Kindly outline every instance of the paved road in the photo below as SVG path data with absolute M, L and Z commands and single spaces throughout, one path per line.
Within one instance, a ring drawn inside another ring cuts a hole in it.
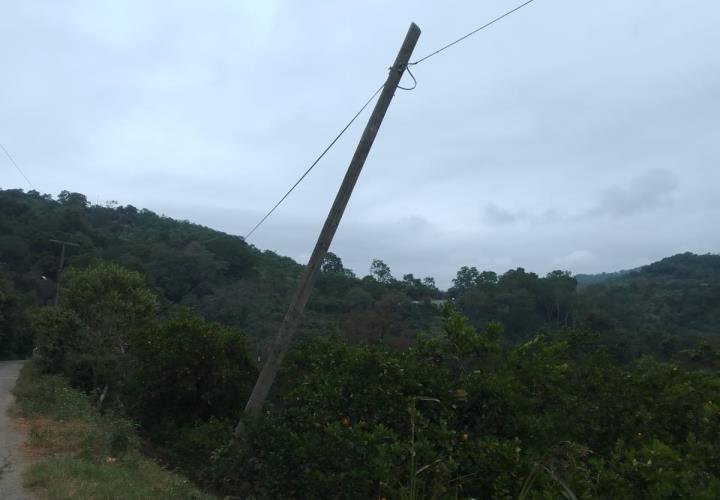
M 19 461 L 19 447 L 24 438 L 16 432 L 7 413 L 13 401 L 11 390 L 14 386 L 23 361 L 8 361 L 0 363 L 0 500 L 24 500 L 32 498 L 23 491 L 21 479 L 22 465 Z

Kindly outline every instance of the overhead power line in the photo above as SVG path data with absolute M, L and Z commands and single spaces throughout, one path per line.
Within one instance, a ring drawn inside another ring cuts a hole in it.
M 36 190 L 33 184 L 32 183 L 25 174 L 7 150 L 3 145 L 4 144 L 0 143 L 0 146 L 10 161 L 15 167 L 25 180 L 30 186 L 33 190 Z
M 323 151 L 293 185 L 282 197 L 265 215 L 247 234 L 244 238 L 246 240 L 255 232 L 280 205 L 292 192 L 317 164 L 334 145 L 352 124 L 382 90 L 383 86 L 381 85 L 366 102 Z
M 380 86 L 368 100 L 315 160 L 310 166 L 281 198 L 246 235 L 244 238 L 246 240 L 264 223 L 302 181 L 348 129 L 351 125 L 381 91 L 384 86 Z M 399 86 L 397 88 L 403 90 L 412 90 L 417 86 L 417 82 L 414 76 L 409 70 L 409 66 L 414 66 L 436 55 L 457 44 L 519 10 L 533 2 L 535 0 L 529 0 L 514 8 L 488 22 L 476 29 L 417 60 L 406 64 L 405 68 L 413 81 L 413 86 L 408 88 Z
M 535 0 L 529 0 L 483 25 L 476 29 L 433 52 L 413 62 L 408 63 L 408 65 L 416 65 L 434 56 L 471 36 L 495 23 L 519 10 L 533 2 Z

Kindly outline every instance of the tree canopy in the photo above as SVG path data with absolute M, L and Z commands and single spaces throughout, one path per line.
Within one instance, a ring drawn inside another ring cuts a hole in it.
M 438 289 L 433 278 L 407 273 L 397 280 L 383 260 L 373 259 L 369 275 L 359 280 L 334 253 L 326 256 L 297 341 L 288 355 L 263 417 L 248 420 L 245 434 L 233 438 L 232 430 L 263 361 L 264 340 L 275 333 L 303 267 L 271 251 L 262 251 L 233 236 L 129 206 L 89 204 L 85 195 L 64 191 L 58 197 L 0 189 L 0 356 L 33 356 L 34 370 L 66 378 L 102 410 L 134 420 L 149 448 L 214 492 L 240 497 L 271 498 L 720 498 L 720 348 L 720 255 L 679 254 L 635 270 L 594 277 L 556 270 L 542 276 L 520 267 L 501 273 L 462 266 L 447 293 Z M 68 249 L 59 305 L 53 305 L 59 259 L 51 238 L 76 242 L 81 246 Z

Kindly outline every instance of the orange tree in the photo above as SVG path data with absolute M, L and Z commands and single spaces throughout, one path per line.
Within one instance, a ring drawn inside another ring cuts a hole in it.
M 218 449 L 210 463 L 210 475 L 229 493 L 275 497 L 312 498 L 424 497 L 531 498 L 567 496 L 628 498 L 717 497 L 720 457 L 716 448 L 720 427 L 720 379 L 715 373 L 690 371 L 644 358 L 628 368 L 617 365 L 589 333 L 567 332 L 550 337 L 542 336 L 501 353 L 497 345 L 498 324 L 476 333 L 457 313 L 448 310 L 444 330 L 441 335 L 421 337 L 414 348 L 399 352 L 380 345 L 351 346 L 332 338 L 320 338 L 301 346 L 290 356 L 272 404 L 264 418 L 249 424 L 245 436 Z

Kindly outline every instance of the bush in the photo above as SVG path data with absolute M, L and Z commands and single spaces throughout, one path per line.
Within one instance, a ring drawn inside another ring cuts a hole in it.
M 187 309 L 182 309 L 163 322 L 155 324 L 136 333 L 132 338 L 131 351 L 134 358 L 134 368 L 128 388 L 126 399 L 131 412 L 138 420 L 145 431 L 158 442 L 168 442 L 178 438 L 183 428 L 192 427 L 212 419 L 238 419 L 258 373 L 248 351 L 245 337 L 238 332 L 215 323 L 207 322 Z
M 78 316 L 71 310 L 55 307 L 47 307 L 37 311 L 33 318 L 33 327 L 35 331 L 35 350 L 33 361 L 35 368 L 42 373 L 54 374 L 61 373 L 68 375 L 75 373 L 77 359 L 73 356 L 80 351 L 83 325 Z
M 152 319 L 158 299 L 146 288 L 142 276 L 114 264 L 102 263 L 93 267 L 68 271 L 61 305 L 40 310 L 34 320 L 37 340 L 36 358 L 39 369 L 46 373 L 64 373 L 74 386 L 94 394 L 100 404 L 109 393 L 115 396 L 125 383 L 130 361 L 128 354 L 129 338 L 132 333 Z
M 417 347 L 401 352 L 378 346 L 352 346 L 333 338 L 319 338 L 302 345 L 289 355 L 272 402 L 262 420 L 248 421 L 242 437 L 218 449 L 211 462 L 210 475 L 218 488 L 230 494 L 274 498 L 369 498 L 383 496 L 397 498 L 557 498 L 562 497 L 593 498 L 716 498 L 720 477 L 720 454 L 716 445 L 720 437 L 720 381 L 716 374 L 689 371 L 643 358 L 629 368 L 614 365 L 602 349 L 588 347 L 593 338 L 580 332 L 568 332 L 552 338 L 540 336 L 503 354 L 494 339 L 500 333 L 496 325 L 477 333 L 460 316 L 449 310 L 443 335 L 419 339 Z
M 232 440 L 234 427 L 237 422 L 233 420 L 212 418 L 206 422 L 198 422 L 190 427 L 185 427 L 180 430 L 178 436 L 170 445 L 170 451 L 174 460 L 189 476 L 198 481 L 206 483 L 212 480 L 212 473 L 209 468 L 209 464 L 214 453 Z
M 21 358 L 30 354 L 32 343 L 31 331 L 19 297 L 16 292 L 11 280 L 0 271 L 0 360 Z

